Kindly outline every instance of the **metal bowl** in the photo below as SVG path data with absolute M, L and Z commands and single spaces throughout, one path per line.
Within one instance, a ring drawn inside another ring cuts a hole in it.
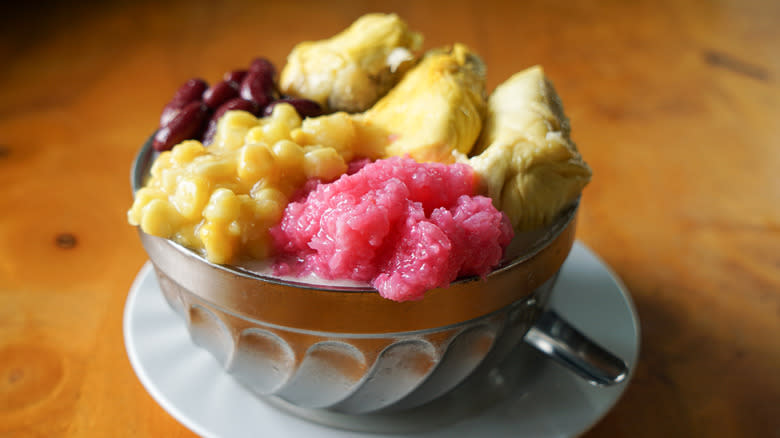
M 228 373 L 266 401 L 291 408 L 296 414 L 318 420 L 323 412 L 352 415 L 402 411 L 429 403 L 452 390 L 478 369 L 489 369 L 525 339 L 595 383 L 606 384 L 622 380 L 626 373 L 625 363 L 591 343 L 545 307 L 557 275 L 574 242 L 577 204 L 566 210 L 525 252 L 492 272 L 486 279 L 472 278 L 460 279 L 448 287 L 428 291 L 423 300 L 403 303 L 386 300 L 371 288 L 319 286 L 260 275 L 240 267 L 212 264 L 198 254 L 171 241 L 138 232 L 152 262 L 165 298 L 185 321 L 194 342 L 209 351 Z M 131 179 L 134 190 L 140 188 L 153 160 L 153 150 L 147 141 L 135 161 Z

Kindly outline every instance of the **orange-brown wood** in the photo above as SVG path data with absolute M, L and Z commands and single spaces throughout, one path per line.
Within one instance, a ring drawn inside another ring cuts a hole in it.
M 533 64 L 542 64 L 563 98 L 579 148 L 594 170 L 593 182 L 585 189 L 577 235 L 614 267 L 634 296 L 642 324 L 642 351 L 635 379 L 615 408 L 586 437 L 780 436 L 780 217 L 780 3 L 771 0 L 675 1 L 521 1 L 373 2 L 300 0 L 287 2 L 31 2 L 4 9 L 0 38 L 0 297 L 0 436 L 192 436 L 154 402 L 137 380 L 126 357 L 121 330 L 123 305 L 132 280 L 146 258 L 135 231 L 124 218 L 131 199 L 128 172 L 134 154 L 156 125 L 159 112 L 177 86 L 192 75 L 214 81 L 226 70 L 242 66 L 261 54 L 281 65 L 295 41 L 328 37 L 367 11 L 396 11 L 426 36 L 426 48 L 459 41 L 473 47 L 487 61 L 491 89 L 511 74 Z

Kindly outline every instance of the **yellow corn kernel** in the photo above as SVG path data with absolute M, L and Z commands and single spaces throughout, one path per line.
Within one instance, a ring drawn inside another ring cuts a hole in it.
M 234 258 L 239 241 L 238 237 L 228 232 L 227 226 L 217 223 L 208 221 L 201 225 L 198 231 L 199 236 L 202 242 L 206 257 L 211 262 L 220 264 L 229 262 Z
M 287 198 L 300 188 L 305 181 L 302 169 L 297 184 L 292 184 L 290 178 L 286 177 L 283 179 L 275 180 L 261 179 L 252 186 L 248 192 L 250 196 L 255 200 L 262 190 L 267 189 L 272 189 L 277 191 L 283 195 L 286 203 Z
M 136 226 L 139 225 L 142 219 L 144 206 L 156 199 L 166 200 L 166 194 L 156 188 L 148 187 L 143 187 L 136 192 L 133 204 L 128 212 L 128 222 L 132 225 Z
M 229 222 L 235 220 L 240 215 L 240 202 L 236 196 L 231 190 L 224 188 L 217 188 L 212 194 L 207 205 L 203 211 L 203 217 L 212 222 Z
M 245 137 L 248 131 L 259 124 L 259 120 L 250 113 L 245 111 L 236 110 L 226 112 L 219 120 L 217 124 L 217 128 L 212 146 L 222 149 L 233 150 L 242 146 Z
M 286 205 L 288 201 L 287 197 L 282 191 L 270 186 L 266 186 L 264 187 L 259 187 L 251 193 L 252 199 L 257 200 L 271 200 L 276 202 L 282 205 Z
M 253 198 L 248 195 L 237 195 L 241 203 L 241 214 L 240 218 L 237 222 L 241 227 L 241 242 L 247 246 L 253 241 L 260 237 L 265 236 L 268 228 L 272 225 L 258 215 L 256 210 L 257 204 Z
M 276 119 L 270 119 L 262 125 L 263 139 L 269 144 L 273 144 L 280 140 L 286 139 L 290 139 L 290 129 L 284 122 Z
M 281 218 L 284 210 L 287 204 L 287 198 L 284 193 L 274 188 L 263 188 L 252 195 L 254 202 L 254 219 L 266 222 L 270 225 L 275 225 Z
M 307 144 L 310 139 L 308 134 L 306 134 L 301 128 L 297 128 L 290 131 L 290 140 L 299 145 L 303 145 Z
M 209 200 L 211 185 L 206 178 L 196 176 L 182 178 L 179 183 L 174 194 L 171 198 L 171 201 L 181 215 L 187 219 L 192 221 L 200 219 L 204 208 Z
M 140 224 L 143 231 L 149 234 L 166 238 L 172 236 L 176 231 L 182 219 L 178 212 L 169 202 L 159 199 L 154 199 L 143 208 L 142 219 Z
M 264 177 L 268 177 L 272 172 L 274 168 L 274 157 L 265 144 L 252 144 L 244 146 L 240 151 L 237 168 L 238 176 L 243 180 L 256 181 Z
M 301 144 L 312 145 L 320 145 L 334 149 L 348 161 L 353 158 L 353 151 L 357 145 L 355 145 L 357 134 L 353 121 L 348 114 L 341 112 L 326 116 L 311 118 L 304 120 L 301 127 L 303 134 L 296 134 L 298 140 L 302 140 Z
M 279 103 L 274 106 L 272 112 L 270 119 L 277 123 L 283 124 L 291 131 L 301 126 L 302 120 L 301 118 L 293 106 L 287 103 Z
M 179 229 L 174 235 L 173 237 L 175 241 L 184 246 L 190 248 L 197 248 L 202 246 L 197 232 L 200 222 L 189 222 L 191 223 L 182 224 Z
M 206 155 L 197 158 L 204 158 L 209 157 L 209 159 L 199 160 L 193 161 L 192 173 L 202 177 L 216 182 L 220 182 L 234 179 L 236 175 L 235 163 L 233 161 L 234 158 L 229 156 L 218 158 Z
M 227 233 L 232 236 L 234 236 L 240 238 L 240 237 L 242 233 L 242 228 L 240 223 L 236 220 L 234 220 L 229 223 L 227 227 Z
M 182 175 L 182 171 L 180 168 L 172 167 L 161 169 L 159 178 L 160 184 L 160 189 L 166 193 L 170 194 L 174 193 Z
M 274 144 L 272 149 L 277 163 L 284 171 L 289 172 L 297 170 L 302 168 L 304 153 L 302 147 L 290 140 L 280 140 Z
M 285 205 L 277 203 L 276 201 L 263 199 L 255 202 L 255 215 L 258 220 L 262 221 L 264 225 L 271 227 L 279 223 L 283 216 Z
M 253 220 L 253 207 L 254 201 L 249 194 L 238 194 L 236 196 L 239 202 L 240 206 L 240 220 L 250 222 Z
M 150 170 L 150 173 L 153 178 L 159 178 L 162 170 L 168 168 L 172 167 L 172 155 L 171 151 L 164 151 L 156 158 Z
M 304 172 L 307 178 L 318 178 L 327 181 L 333 180 L 342 174 L 346 172 L 347 168 L 345 161 L 334 148 L 327 147 L 311 149 L 304 154 Z
M 205 148 L 198 140 L 187 140 L 173 147 L 171 151 L 173 160 L 177 163 L 181 165 L 189 163 L 196 157 L 207 153 Z
M 251 144 L 261 143 L 265 143 L 265 134 L 263 130 L 263 126 L 259 125 L 249 129 L 245 136 L 244 141 L 244 145 Z

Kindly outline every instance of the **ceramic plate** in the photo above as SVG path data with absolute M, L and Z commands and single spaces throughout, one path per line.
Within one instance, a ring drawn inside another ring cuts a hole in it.
M 347 437 L 408 436 L 354 432 L 335 429 L 307 421 L 281 411 L 257 398 L 227 375 L 209 353 L 192 343 L 183 320 L 170 308 L 160 292 L 152 267 L 148 262 L 140 271 L 129 292 L 124 315 L 125 344 L 131 364 L 142 383 L 156 401 L 175 418 L 197 434 L 207 437 L 254 437 L 259 436 L 328 438 Z M 521 343 L 502 365 L 478 382 L 461 387 L 444 400 L 426 405 L 418 415 L 449 419 L 444 426 L 411 435 L 418 437 L 569 437 L 579 435 L 591 427 L 612 408 L 628 385 L 632 374 L 621 383 L 610 387 L 594 387 Z M 573 325 L 625 360 L 633 372 L 639 350 L 639 322 L 630 296 L 620 281 L 599 258 L 578 241 L 563 267 L 551 299 L 551 305 Z

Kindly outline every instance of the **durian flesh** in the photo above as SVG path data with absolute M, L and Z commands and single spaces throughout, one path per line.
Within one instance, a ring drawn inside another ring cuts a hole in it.
M 483 62 L 464 45 L 456 44 L 453 48 L 431 50 L 401 80 L 390 92 L 365 113 L 351 114 L 341 112 L 304 120 L 300 132 L 296 133 L 295 140 L 302 144 L 321 144 L 333 147 L 348 159 L 361 156 L 374 159 L 392 156 L 409 156 L 419 161 L 455 162 L 457 156 L 466 156 L 478 139 L 486 106 L 485 89 L 485 70 Z M 342 132 L 337 141 L 330 141 L 331 132 Z
M 433 50 L 427 53 L 420 63 L 406 74 L 399 84 L 359 119 L 369 127 L 385 132 L 391 136 L 385 151 L 386 156 L 410 156 L 418 161 L 454 162 L 456 154 L 468 154 L 479 136 L 486 105 L 485 76 L 485 66 L 481 59 L 462 44 L 456 44 L 450 49 Z
M 422 45 L 422 35 L 408 29 L 408 25 L 396 15 L 372 13 L 362 16 L 341 33 L 325 40 L 299 43 L 289 54 L 287 62 L 280 75 L 279 87 L 283 93 L 316 101 L 328 111 L 360 112 L 368 109 L 396 83 L 406 68 L 415 59 L 414 52 Z
M 559 212 L 579 197 L 582 190 L 591 179 L 591 170 L 583 160 L 570 138 L 570 126 L 559 97 L 540 66 L 535 66 L 515 74 L 496 88 L 488 100 L 485 124 L 479 141 L 469 162 L 480 177 L 483 188 L 493 200 L 495 206 L 507 214 L 516 230 L 522 231 L 537 228 L 551 222 Z

